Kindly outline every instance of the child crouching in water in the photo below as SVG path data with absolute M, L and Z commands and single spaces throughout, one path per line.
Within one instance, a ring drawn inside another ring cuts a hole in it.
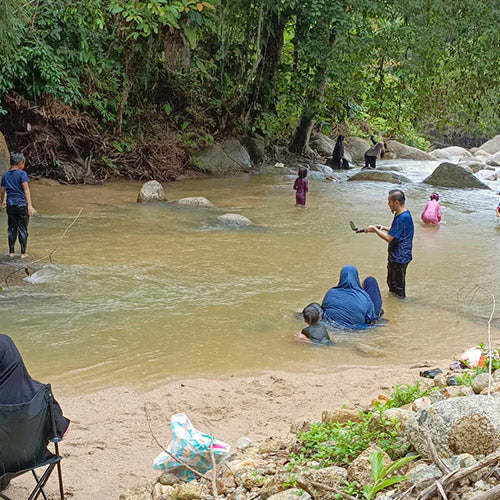
M 294 184 L 293 189 L 296 190 L 296 205 L 299 206 L 305 207 L 306 201 L 306 194 L 308 191 L 308 180 L 306 179 L 307 173 L 307 167 L 301 166 L 298 172 L 298 176 Z
M 425 223 L 439 225 L 441 221 L 441 207 L 439 203 L 439 193 L 434 193 L 430 195 L 430 200 L 427 204 L 421 216 L 422 221 Z
M 333 343 L 330 339 L 325 325 L 319 323 L 322 315 L 322 310 L 320 304 L 316 303 L 312 303 L 305 307 L 302 313 L 304 320 L 309 326 L 303 329 L 301 333 L 297 337 L 297 339 L 308 343 L 323 345 L 332 345 Z

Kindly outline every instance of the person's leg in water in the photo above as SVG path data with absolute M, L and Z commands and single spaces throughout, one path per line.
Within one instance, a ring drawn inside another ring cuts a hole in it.
M 365 165 L 362 170 L 367 169 L 375 169 L 376 167 L 376 156 L 369 156 L 365 154 Z
M 387 282 L 390 292 L 394 294 L 400 298 L 405 298 L 405 281 L 406 269 L 408 264 L 403 264 L 389 261 L 387 267 Z
M 8 224 L 8 235 L 9 255 L 11 258 L 15 256 L 15 243 L 17 239 L 18 233 L 18 224 L 16 206 L 7 206 Z
M 28 235 L 28 227 L 29 219 L 28 210 L 27 206 L 23 206 L 19 207 L 18 231 L 18 235 L 21 248 L 21 258 L 27 258 L 26 250 Z

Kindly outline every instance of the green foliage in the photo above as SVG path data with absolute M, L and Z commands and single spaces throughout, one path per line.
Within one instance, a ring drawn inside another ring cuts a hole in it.
M 476 374 L 472 372 L 462 372 L 464 373 L 459 373 L 455 375 L 456 380 L 458 385 L 465 385 L 470 386 L 472 382 L 472 381 Z
M 373 413 L 364 414 L 360 412 L 361 422 L 331 423 L 324 422 L 313 424 L 310 430 L 299 434 L 299 438 L 302 448 L 299 454 L 292 455 L 291 459 L 292 463 L 303 463 L 310 460 L 319 461 L 323 467 L 333 465 L 343 465 L 350 464 L 355 458 L 372 444 L 376 444 L 390 455 L 398 448 L 399 424 L 383 426 L 383 430 L 371 429 L 368 423 Z M 382 413 L 381 418 L 388 424 L 393 424 L 385 419 Z
M 395 386 L 395 390 L 391 394 L 390 399 L 382 405 L 378 403 L 379 408 L 393 408 L 400 407 L 413 402 L 420 397 L 428 396 L 432 392 L 439 388 L 433 387 L 422 388 L 418 380 L 417 383 L 413 385 L 399 385 Z
M 384 459 L 382 453 L 376 450 L 371 453 L 370 458 L 371 468 L 372 466 L 371 475 L 373 480 L 373 484 L 363 486 L 363 495 L 366 500 L 372 500 L 378 492 L 390 486 L 406 480 L 406 476 L 392 476 L 390 475 L 418 457 L 416 456 L 407 456 L 397 460 L 388 466 L 384 468 Z

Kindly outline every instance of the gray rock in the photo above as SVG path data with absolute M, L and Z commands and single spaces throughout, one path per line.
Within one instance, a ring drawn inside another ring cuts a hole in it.
M 221 145 L 214 144 L 206 147 L 201 150 L 195 155 L 194 160 L 201 169 L 216 176 L 225 176 L 238 174 L 242 172 L 247 172 L 251 170 L 252 166 L 249 154 L 241 144 L 235 138 L 230 138 Z
M 310 147 L 320 155 L 326 157 L 331 156 L 335 145 L 335 141 L 331 139 L 327 136 L 320 133 L 315 133 L 311 138 L 309 143 Z
M 500 445 L 500 399 L 486 396 L 475 395 L 449 399 L 434 404 L 427 410 L 417 413 L 409 419 L 404 429 L 405 436 L 412 444 L 418 453 L 427 458 L 428 454 L 424 432 L 428 431 L 439 455 L 447 457 L 457 454 L 468 453 L 474 456 L 489 454 Z
M 2 133 L 0 131 L 0 174 L 1 174 L 5 171 L 9 170 L 10 166 L 10 154 L 4 137 Z
M 313 164 L 312 168 L 323 175 L 323 176 L 328 177 L 334 176 L 334 170 L 330 167 L 326 165 L 320 164 Z
M 307 492 L 303 492 L 301 489 L 292 488 L 268 497 L 268 500 L 310 500 L 311 496 Z
M 171 486 L 179 483 L 180 481 L 178 477 L 174 474 L 170 472 L 166 471 L 161 474 L 162 475 L 158 478 L 158 482 L 166 486 Z
M 215 207 L 209 200 L 204 197 L 187 197 L 178 200 L 176 204 L 183 206 L 192 207 L 205 208 L 210 209 Z
M 488 387 L 488 382 L 489 378 L 488 373 L 479 373 L 472 381 L 471 386 L 475 394 L 478 394 L 486 388 Z
M 500 151 L 498 151 L 498 152 L 494 154 L 486 160 L 486 164 L 493 167 L 500 166 Z
M 478 157 L 483 157 L 488 158 L 492 155 L 491 154 L 485 151 L 480 149 L 476 149 L 473 153 L 473 156 Z M 472 148 L 471 151 L 472 153 Z
M 367 484 L 373 482 L 371 475 L 372 466 L 371 468 L 370 455 L 375 451 L 379 451 L 383 454 L 384 467 L 386 467 L 392 463 L 390 457 L 381 449 L 375 446 L 371 446 L 363 451 L 352 463 L 347 469 L 347 474 L 350 481 L 357 481 L 361 484 Z
M 347 473 L 345 469 L 336 466 L 333 466 L 321 469 L 310 469 L 299 474 L 296 479 L 298 486 L 305 490 L 314 498 L 320 498 L 323 500 L 335 500 L 336 494 L 314 485 L 314 483 L 320 483 L 324 484 L 330 488 L 340 490 L 344 482 L 347 478 Z
M 472 160 L 461 161 L 458 165 L 461 167 L 469 169 L 473 174 L 475 174 L 479 171 L 485 168 L 485 163 L 482 163 L 477 160 L 479 159 L 470 159 Z
M 382 182 L 386 182 L 394 184 L 411 183 L 411 180 L 403 175 L 389 171 L 371 170 L 363 170 L 355 174 L 348 179 L 348 181 L 367 181 Z
M 140 192 L 137 198 L 137 203 L 150 202 L 161 202 L 166 201 L 164 190 L 161 184 L 157 181 L 153 180 L 147 182 L 142 185 Z
M 424 183 L 436 186 L 459 188 L 470 188 L 489 189 L 489 187 L 473 175 L 472 173 L 468 172 L 461 167 L 455 164 L 447 162 L 443 162 L 435 169 L 431 175 L 424 179 Z
M 352 161 L 364 161 L 364 155 L 367 150 L 371 147 L 370 143 L 363 139 L 358 137 L 346 137 L 344 144 L 344 149 L 347 154 L 351 157 Z
M 446 148 L 433 150 L 430 155 L 437 159 L 450 159 L 459 158 L 472 157 L 472 154 L 467 150 L 461 147 L 451 146 Z
M 176 489 L 174 495 L 177 500 L 196 500 L 201 499 L 203 493 L 199 486 L 194 482 L 189 482 L 181 485 Z
M 486 152 L 490 154 L 494 154 L 500 151 L 500 135 L 498 135 L 493 138 L 482 144 L 478 149 Z
M 387 140 L 387 150 L 395 154 L 397 158 L 415 160 L 426 160 L 435 161 L 435 158 L 429 154 L 416 148 L 409 146 L 403 144 L 397 141 L 393 140 Z
M 249 154 L 251 160 L 254 165 L 261 165 L 265 158 L 265 142 L 264 137 L 256 133 L 252 133 L 245 141 L 245 146 Z
M 384 171 L 399 172 L 403 170 L 400 166 L 392 165 L 386 165 L 378 163 L 376 169 L 379 171 Z M 385 154 L 384 157 L 385 159 Z
M 254 225 L 252 221 L 246 217 L 238 214 L 229 213 L 221 215 L 217 218 L 218 222 L 225 225 L 241 227 L 248 227 Z
M 242 437 L 238 439 L 236 446 L 239 450 L 244 450 L 248 448 L 252 445 L 252 440 L 247 437 Z

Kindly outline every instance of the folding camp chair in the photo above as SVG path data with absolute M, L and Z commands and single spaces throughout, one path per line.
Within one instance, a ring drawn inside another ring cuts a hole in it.
M 0 405 L 0 484 L 6 485 L 11 479 L 24 473 L 31 471 L 36 481 L 36 485 L 27 500 L 35 500 L 40 494 L 47 500 L 47 497 L 43 489 L 55 467 L 57 467 L 59 481 L 60 499 L 64 500 L 64 494 L 60 462 L 62 458 L 59 454 L 58 442 L 62 439 L 57 435 L 53 407 L 54 402 L 50 385 L 44 385 L 29 402 L 11 405 Z M 40 478 L 34 470 L 41 467 L 46 467 Z M 54 443 L 55 453 L 48 450 L 47 446 L 49 441 Z M 0 491 L 0 499 L 12 500 L 1 491 Z

